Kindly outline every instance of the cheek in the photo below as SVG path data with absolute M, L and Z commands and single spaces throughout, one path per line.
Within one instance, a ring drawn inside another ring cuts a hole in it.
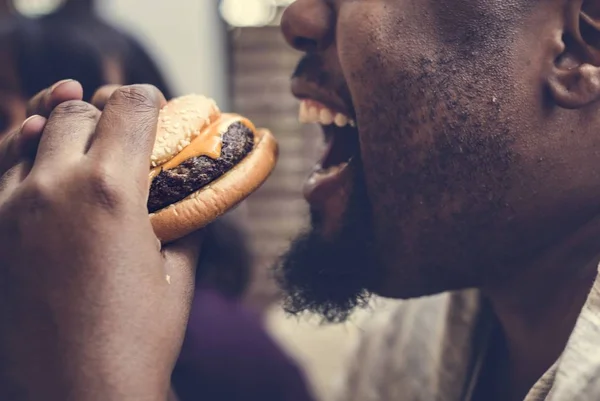
M 408 65 L 407 60 L 410 56 L 404 49 L 404 45 L 392 39 L 400 27 L 391 28 L 386 26 L 390 17 L 385 15 L 386 11 L 381 2 L 359 2 L 341 6 L 336 35 L 341 68 L 346 79 L 356 113 L 360 133 L 361 151 L 369 192 L 375 192 L 378 196 L 387 186 L 383 184 L 388 180 L 396 160 L 395 152 L 397 139 L 394 134 L 399 128 L 395 117 L 404 106 L 404 94 L 392 84 L 396 75 L 404 72 Z M 372 188 L 376 184 L 379 188 Z
M 435 33 L 431 30 L 425 31 L 423 26 L 433 26 L 432 20 L 416 11 L 414 3 L 405 0 L 348 2 L 340 7 L 336 36 L 341 67 L 348 84 L 357 115 L 365 177 L 370 199 L 376 211 L 385 209 L 388 214 L 396 214 L 397 203 L 407 196 L 403 187 L 398 183 L 401 176 L 407 172 L 416 172 L 431 145 L 434 130 L 430 116 L 436 101 L 425 93 L 429 89 L 426 83 L 435 72 L 432 62 L 437 56 Z M 391 224 L 393 219 L 388 219 L 387 224 Z
M 348 2 L 340 6 L 336 31 L 336 40 L 341 68 L 347 83 L 357 115 L 358 123 L 364 125 L 378 120 L 378 125 L 384 127 L 397 119 L 398 111 L 406 111 L 408 101 L 404 84 L 415 82 L 422 73 L 424 60 L 432 59 L 436 52 L 433 45 L 435 41 L 418 27 L 425 22 L 413 13 L 405 0 L 395 0 L 392 7 L 389 1 L 370 1 Z M 362 142 L 373 141 L 372 146 L 385 145 L 380 137 L 368 138 L 363 134 L 360 138 Z
M 394 53 L 386 34 L 381 26 L 382 21 L 381 16 L 382 11 L 379 3 L 369 2 L 351 3 L 341 6 L 338 18 L 336 37 L 338 52 L 341 68 L 349 89 L 359 124 L 378 118 L 373 112 L 378 112 L 373 106 L 376 102 L 380 106 L 385 91 L 391 89 L 385 87 L 386 75 L 394 63 L 392 59 Z M 361 135 L 361 143 L 366 139 Z M 368 3 L 368 9 L 364 3 Z
M 381 60 L 393 53 L 390 47 L 390 43 L 387 39 L 388 35 L 382 25 L 385 21 L 382 15 L 381 5 L 369 3 L 369 9 L 362 3 L 350 3 L 341 7 L 339 12 L 336 29 L 336 41 L 340 63 L 346 79 L 352 91 L 373 86 L 370 81 L 379 71 L 373 71 L 369 72 L 365 71 L 366 61 L 370 59 L 377 59 Z

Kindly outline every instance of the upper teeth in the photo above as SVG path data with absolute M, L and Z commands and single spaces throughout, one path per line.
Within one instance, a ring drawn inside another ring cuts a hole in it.
M 302 100 L 300 104 L 299 119 L 300 123 L 318 123 L 324 125 L 329 125 L 334 124 L 339 127 L 343 127 L 347 125 L 355 126 L 355 121 L 345 115 L 332 110 L 321 104 L 315 101 L 309 100 Z

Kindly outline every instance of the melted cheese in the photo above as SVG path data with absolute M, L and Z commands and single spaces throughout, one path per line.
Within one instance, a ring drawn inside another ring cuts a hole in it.
M 238 121 L 255 132 L 255 128 L 251 121 L 241 116 L 234 114 L 223 114 L 220 119 L 210 125 L 205 129 L 187 146 L 180 152 L 167 162 L 150 170 L 150 179 L 154 179 L 161 171 L 174 168 L 186 161 L 192 158 L 202 156 L 206 156 L 212 159 L 217 159 L 221 156 L 222 137 L 230 126 Z

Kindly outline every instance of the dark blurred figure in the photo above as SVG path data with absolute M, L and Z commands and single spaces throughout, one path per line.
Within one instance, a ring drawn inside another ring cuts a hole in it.
M 241 231 L 224 219 L 208 227 L 204 248 L 198 267 L 197 284 L 188 330 L 181 355 L 173 375 L 174 387 L 181 401 L 257 400 L 282 401 L 311 401 L 302 373 L 290 358 L 286 356 L 266 332 L 258 315 L 244 307 L 239 299 L 244 294 L 249 280 L 252 261 Z M 74 22 L 69 13 L 54 15 L 37 20 L 14 17 L 0 26 L 0 134 L 18 126 L 25 118 L 26 100 L 41 90 L 62 79 L 75 79 L 82 83 L 87 101 L 97 88 L 105 84 L 149 83 L 159 87 L 167 97 L 172 96 L 156 65 L 137 42 L 94 16 L 78 16 Z
M 283 353 L 264 329 L 259 315 L 245 308 L 240 301 L 249 281 L 251 258 L 240 230 L 229 221 L 222 219 L 208 228 L 207 236 L 197 273 L 197 288 L 187 333 L 179 360 L 173 375 L 173 384 L 181 401 L 277 400 L 296 401 L 312 400 L 306 385 L 302 373 L 289 357 Z M 199 398 L 200 394 L 209 398 Z
M 89 100 L 97 87 L 106 84 L 151 83 L 159 88 L 168 99 L 172 95 L 162 75 L 154 62 L 138 42 L 97 18 L 92 16 L 83 16 L 74 20 L 65 20 L 64 16 L 58 14 L 39 19 L 31 20 L 17 16 L 3 19 L 0 25 L 0 112 L 0 133 L 6 132 L 25 119 L 25 101 L 41 90 L 60 80 L 69 78 L 78 80 L 84 87 L 84 100 Z
M 85 42 L 86 46 L 93 47 L 103 55 L 103 63 L 105 70 L 105 74 L 109 80 L 117 80 L 126 84 L 133 83 L 150 83 L 162 91 L 167 99 L 174 96 L 169 86 L 155 61 L 137 39 L 126 32 L 116 28 L 99 17 L 94 12 L 94 2 L 89 0 L 74 0 L 68 2 L 58 11 L 43 18 L 43 23 L 48 24 L 48 29 L 60 31 L 62 25 L 67 25 L 65 29 L 74 41 L 80 40 Z

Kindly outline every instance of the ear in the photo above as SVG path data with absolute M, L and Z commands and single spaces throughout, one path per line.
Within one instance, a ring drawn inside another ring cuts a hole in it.
M 566 2 L 565 9 L 565 30 L 560 40 L 560 53 L 555 60 L 553 70 L 548 80 L 549 89 L 556 103 L 562 107 L 572 109 L 581 108 L 600 100 L 600 0 L 571 0 Z

